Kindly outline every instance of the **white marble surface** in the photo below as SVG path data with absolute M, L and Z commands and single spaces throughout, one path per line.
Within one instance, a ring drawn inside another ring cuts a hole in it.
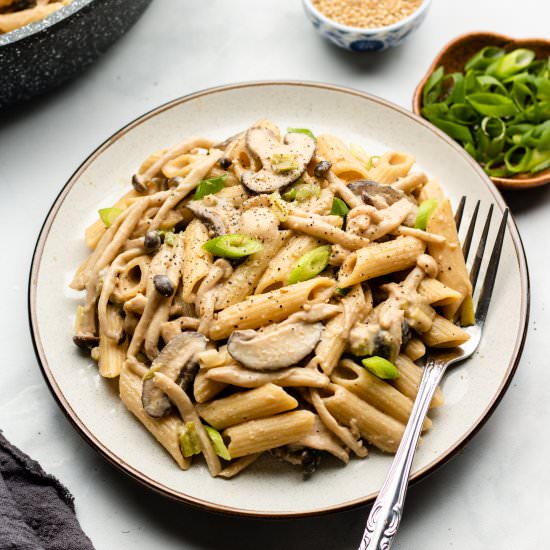
M 193 91 L 220 84 L 255 79 L 299 79 L 323 81 L 356 87 L 409 107 L 412 91 L 438 49 L 451 37 L 470 30 L 489 29 L 516 36 L 548 36 L 550 4 L 536 0 L 460 0 L 435 0 L 424 26 L 403 47 L 381 54 L 351 54 L 332 47 L 317 36 L 303 15 L 299 0 L 202 0 L 156 0 L 136 27 L 78 80 L 43 98 L 0 113 L 0 215 L 5 266 L 0 272 L 1 287 L 7 290 L 0 314 L 0 343 L 3 358 L 0 391 L 0 427 L 12 441 L 41 462 L 47 470 L 60 477 L 74 493 L 79 519 L 98 550 L 165 548 L 247 550 L 284 548 L 290 550 L 355 549 L 365 520 L 365 509 L 317 518 L 278 522 L 246 520 L 212 515 L 167 500 L 138 485 L 109 465 L 76 434 L 57 406 L 44 383 L 33 352 L 27 321 L 27 277 L 35 240 L 52 201 L 75 168 L 99 143 L 127 122 L 163 102 Z M 394 548 L 434 550 L 449 548 L 516 550 L 547 548 L 546 522 L 550 512 L 550 475 L 545 456 L 550 452 L 548 393 L 550 373 L 546 341 L 549 261 L 545 240 L 550 210 L 548 188 L 507 195 L 524 240 L 531 272 L 532 302 L 530 329 L 522 362 L 505 398 L 485 427 L 456 459 L 410 490 L 404 520 Z

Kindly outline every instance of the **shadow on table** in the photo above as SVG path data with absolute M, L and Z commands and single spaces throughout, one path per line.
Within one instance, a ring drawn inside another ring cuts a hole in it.
M 535 188 L 515 191 L 503 191 L 502 196 L 512 211 L 514 215 L 519 215 L 542 208 L 544 208 L 547 202 L 550 198 L 550 184 L 544 186 Z

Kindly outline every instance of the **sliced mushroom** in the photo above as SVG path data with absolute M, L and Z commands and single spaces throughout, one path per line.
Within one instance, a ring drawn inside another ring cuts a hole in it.
M 388 185 L 384 185 L 370 180 L 358 180 L 349 184 L 349 188 L 354 194 L 362 199 L 364 203 L 377 207 L 377 208 L 389 206 L 403 198 L 407 198 L 405 193 Z
M 253 127 L 246 132 L 246 145 L 252 156 L 261 162 L 263 168 L 257 172 L 246 172 L 242 174 L 241 183 L 250 190 L 257 193 L 271 193 L 298 180 L 305 170 L 307 165 L 311 160 L 315 152 L 315 142 L 310 136 L 300 133 L 291 133 L 286 135 L 282 144 L 270 129 L 262 127 Z M 284 170 L 274 161 L 278 155 L 280 159 L 291 159 L 290 167 L 286 166 Z
M 309 323 L 300 321 L 292 323 L 287 322 L 274 325 L 262 330 L 246 330 L 234 331 L 228 340 L 227 349 L 230 355 L 237 361 L 248 368 L 261 371 L 272 371 L 294 365 L 311 353 L 320 339 L 323 326 L 321 322 Z
M 142 404 L 145 411 L 151 416 L 156 418 L 163 417 L 171 411 L 172 405 L 165 393 L 154 385 L 153 378 L 147 375 L 156 372 L 161 372 L 180 385 L 184 391 L 188 390 L 193 382 L 198 369 L 197 353 L 206 349 L 206 338 L 198 332 L 185 332 L 174 338 L 165 346 L 153 362 L 149 371 L 144 378 L 142 390 Z
M 232 206 L 227 200 L 211 196 L 207 196 L 205 200 L 192 200 L 187 203 L 187 208 L 200 219 L 205 223 L 214 236 L 218 236 L 237 232 L 239 224 L 239 211 Z
M 75 345 L 82 349 L 87 349 L 89 350 L 99 345 L 99 337 L 91 334 L 78 334 L 73 337 L 73 341 Z

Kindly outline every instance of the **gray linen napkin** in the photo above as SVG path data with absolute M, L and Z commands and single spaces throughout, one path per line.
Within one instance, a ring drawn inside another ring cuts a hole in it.
M 73 497 L 67 489 L 54 477 L 44 472 L 40 465 L 7 441 L 0 430 L 0 550 L 93 550 L 93 545 L 81 529 L 75 514 Z

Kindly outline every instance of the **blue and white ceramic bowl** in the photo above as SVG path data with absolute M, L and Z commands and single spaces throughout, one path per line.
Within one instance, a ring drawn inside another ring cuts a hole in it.
M 303 4 L 306 14 L 317 31 L 325 38 L 342 48 L 357 52 L 372 51 L 382 51 L 390 47 L 400 45 L 411 33 L 417 29 L 426 17 L 431 0 L 424 0 L 423 4 L 410 16 L 389 26 L 377 28 L 360 28 L 343 25 L 327 17 L 314 7 L 311 0 L 303 0 Z

